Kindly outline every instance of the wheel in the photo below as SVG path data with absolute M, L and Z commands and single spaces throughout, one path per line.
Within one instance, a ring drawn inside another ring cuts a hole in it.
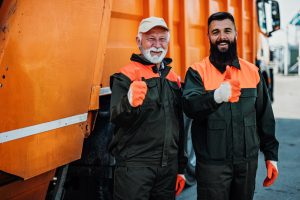
M 112 137 L 114 126 L 109 121 L 109 104 L 110 100 L 108 95 L 104 97 L 100 98 L 101 109 L 99 109 L 99 113 L 95 123 L 94 129 L 88 138 L 84 140 L 81 158 L 68 164 L 67 167 L 62 167 L 58 168 L 55 178 L 49 189 L 49 194 L 46 200 L 71 200 L 75 199 L 96 200 L 112 200 L 113 182 L 114 159 L 108 151 L 107 147 Z
M 191 131 L 192 119 L 189 118 L 185 116 L 184 115 L 185 133 L 186 137 L 185 142 L 186 151 L 188 158 L 187 166 L 185 176 L 187 185 L 190 186 L 194 185 L 196 183 L 195 172 L 196 162 L 196 158 L 192 142 Z
M 50 182 L 46 198 L 46 200 L 59 200 L 64 199 L 65 190 L 64 185 L 67 177 L 68 169 L 69 165 L 67 164 L 56 169 L 56 171 L 55 176 L 54 176 L 52 181 Z

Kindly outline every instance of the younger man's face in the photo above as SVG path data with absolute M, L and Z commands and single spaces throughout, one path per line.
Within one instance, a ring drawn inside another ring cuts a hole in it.
M 229 49 L 231 44 L 235 43 L 236 39 L 237 39 L 237 35 L 234 24 L 233 23 L 230 19 L 226 19 L 222 20 L 214 20 L 210 23 L 208 33 L 208 35 L 211 45 L 213 45 L 217 48 L 220 53 L 223 53 L 228 52 Z

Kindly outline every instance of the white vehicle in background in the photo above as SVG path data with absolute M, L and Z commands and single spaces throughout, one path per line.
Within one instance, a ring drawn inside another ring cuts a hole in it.
M 281 72 L 286 75 L 291 74 L 298 74 L 300 75 L 299 69 L 299 65 L 300 49 L 299 51 L 300 45 L 300 11 L 297 11 L 299 12 L 295 15 L 287 26 L 286 31 L 287 40 L 285 48 L 284 64 L 284 68 L 282 70 L 279 66 L 279 72 Z

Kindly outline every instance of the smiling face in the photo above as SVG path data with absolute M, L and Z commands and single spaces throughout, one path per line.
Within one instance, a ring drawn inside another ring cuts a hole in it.
M 208 32 L 208 36 L 211 43 L 213 45 L 217 46 L 217 49 L 221 52 L 227 52 L 229 49 L 230 44 L 235 42 L 237 38 L 237 35 L 235 27 L 233 23 L 230 19 L 225 19 L 223 20 L 214 20 L 210 23 Z
M 142 33 L 139 38 L 138 36 L 136 39 L 137 43 L 141 51 L 141 52 L 145 57 L 148 60 L 152 63 L 156 64 L 161 62 L 167 53 L 169 40 L 169 32 L 165 29 L 161 27 L 155 27 L 145 33 Z

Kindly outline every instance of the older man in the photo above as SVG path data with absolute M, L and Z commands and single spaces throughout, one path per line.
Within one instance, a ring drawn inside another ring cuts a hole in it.
M 133 54 L 129 64 L 120 69 L 119 73 L 114 74 L 111 78 L 112 97 L 111 98 L 111 121 L 116 125 L 117 129 L 109 149 L 116 158 L 116 165 L 114 181 L 114 199 L 133 200 L 135 199 L 144 200 L 152 199 L 167 200 L 175 199 L 175 193 L 179 194 L 183 188 L 185 182 L 183 173 L 186 163 L 183 145 L 184 138 L 181 102 L 181 86 L 178 76 L 174 73 L 169 65 L 173 61 L 169 58 L 165 58 L 167 52 L 170 35 L 169 30 L 165 22 L 162 18 L 152 17 L 141 20 L 136 39 L 137 44 L 140 50 L 141 54 Z

